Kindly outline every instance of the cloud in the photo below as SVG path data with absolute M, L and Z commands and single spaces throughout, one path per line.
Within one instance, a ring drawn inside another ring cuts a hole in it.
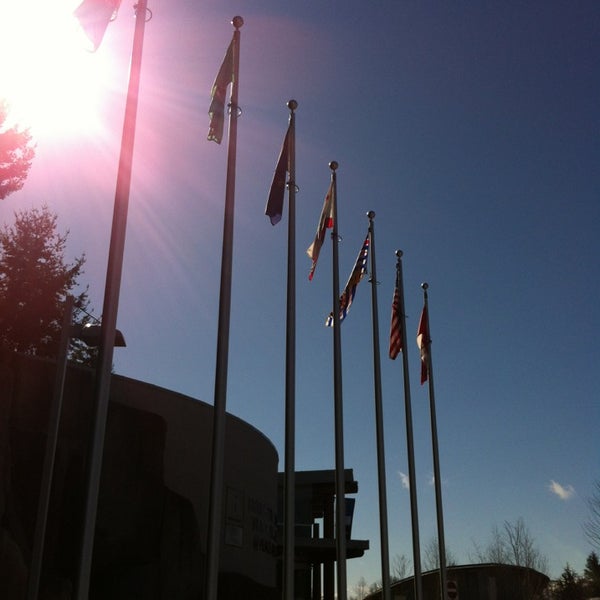
M 563 501 L 567 501 L 575 495 L 575 490 L 572 485 L 564 486 L 557 482 L 552 479 L 548 487 L 549 491 L 557 496 Z
M 399 477 L 403 488 L 408 489 L 410 488 L 409 479 L 408 475 L 402 472 L 398 472 Z

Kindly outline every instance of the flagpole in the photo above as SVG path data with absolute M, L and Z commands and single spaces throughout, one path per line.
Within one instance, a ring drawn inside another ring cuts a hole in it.
M 296 269 L 295 210 L 296 183 L 295 178 L 295 113 L 298 103 L 294 100 L 289 100 L 287 105 L 290 110 L 288 155 L 289 163 L 289 179 L 287 184 L 289 204 L 288 239 L 287 285 L 286 354 L 285 440 L 284 522 L 284 553 L 283 596 L 284 600 L 294 600 L 295 534 L 295 377 L 296 311 L 295 302 L 296 288 L 295 273 Z
M 139 0 L 135 7 L 135 24 L 130 69 L 114 203 L 110 243 L 104 294 L 101 328 L 101 339 L 95 376 L 91 439 L 88 460 L 82 533 L 74 599 L 87 600 L 89 592 L 98 501 L 109 399 L 116 328 L 123 262 L 131 179 L 144 34 L 147 14 L 147 0 Z
M 216 363 L 213 418 L 213 430 L 209 508 L 207 554 L 206 600 L 217 600 L 221 532 L 221 521 L 223 494 L 227 378 L 231 298 L 232 258 L 237 134 L 237 122 L 239 114 L 238 98 L 239 72 L 240 28 L 243 24 L 243 17 L 237 16 L 231 20 L 235 30 L 233 36 L 233 77 L 229 108 L 229 133 L 225 201 L 222 252 Z
M 375 250 L 374 211 L 369 211 L 367 215 L 369 222 L 369 242 L 371 257 L 371 265 L 372 319 L 373 351 L 374 373 L 374 390 L 376 425 L 376 435 L 378 474 L 379 508 L 381 565 L 382 573 L 382 600 L 391 600 L 389 557 L 388 526 L 386 481 L 382 396 L 379 329 L 376 263 Z
M 427 317 L 427 335 L 424 341 L 426 352 L 425 354 L 427 367 L 431 422 L 432 443 L 434 470 L 434 476 L 438 538 L 440 573 L 440 596 L 441 600 L 445 600 L 446 596 L 447 582 L 446 550 L 445 543 L 443 511 L 440 468 L 436 413 L 431 350 L 431 339 L 429 334 L 428 287 L 429 287 L 427 282 L 420 284 L 423 290 L 424 300 L 424 307 Z
M 340 312 L 339 283 L 339 250 L 337 198 L 337 182 L 336 171 L 339 165 L 336 161 L 332 161 L 328 164 L 331 170 L 333 218 L 332 236 L 333 250 L 333 321 L 334 387 L 335 454 L 336 525 L 337 589 L 337 600 L 346 600 L 347 590 L 346 555 L 345 508 L 345 484 L 344 461 L 342 380 L 341 349 Z
M 396 286 L 399 291 L 399 308 L 401 323 L 403 374 L 404 382 L 405 414 L 407 436 L 407 447 L 409 478 L 409 488 L 411 511 L 412 538 L 415 590 L 415 600 L 423 600 L 421 569 L 419 531 L 414 451 L 414 444 L 412 422 L 412 414 L 408 365 L 406 329 L 406 318 L 404 298 L 402 263 L 402 250 L 396 250 L 397 264 Z

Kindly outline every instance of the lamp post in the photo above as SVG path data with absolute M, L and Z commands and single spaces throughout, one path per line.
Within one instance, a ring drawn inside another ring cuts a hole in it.
M 74 301 L 73 297 L 69 295 L 66 298 L 56 366 L 55 380 L 47 428 L 46 444 L 38 504 L 27 590 L 27 600 L 37 600 L 38 595 L 49 504 L 61 413 L 69 343 L 71 336 L 71 325 Z
M 100 325 L 72 325 L 74 299 L 71 295 L 67 295 L 64 305 L 64 312 L 58 351 L 54 386 L 47 428 L 46 447 L 43 466 L 38 505 L 27 590 L 27 600 L 37 600 L 43 561 L 43 555 L 48 513 L 49 508 L 62 407 L 68 357 L 69 342 L 73 338 L 81 339 L 87 346 L 98 346 L 100 339 Z M 116 329 L 115 346 L 125 346 L 124 335 Z
M 99 354 L 95 384 L 92 423 L 91 444 L 88 456 L 86 494 L 75 598 L 79 600 L 87 600 L 89 589 L 97 509 L 111 377 L 113 355 L 122 270 L 132 167 L 144 32 L 147 12 L 147 0 L 139 0 L 135 6 L 135 27 L 118 171 L 104 297 Z M 93 31 L 99 20 L 106 18 L 101 9 L 91 10 L 106 4 L 105 0 L 85 0 L 76 12 L 85 32 Z M 95 21 L 81 16 L 88 14 L 84 7 L 94 14 Z M 120 2 L 113 0 L 114 11 Z

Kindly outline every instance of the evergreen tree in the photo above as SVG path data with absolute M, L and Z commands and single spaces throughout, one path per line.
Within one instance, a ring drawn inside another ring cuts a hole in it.
M 10 127 L 5 126 L 8 110 L 6 101 L 0 100 L 0 201 L 10 194 L 22 188 L 29 171 L 34 155 L 34 148 L 29 131 L 20 129 L 16 126 Z
M 587 558 L 584 573 L 587 597 L 600 597 L 600 562 L 598 556 L 595 552 L 591 552 Z
M 88 306 L 87 288 L 78 294 L 73 293 L 85 262 L 85 254 L 78 257 L 71 263 L 65 262 L 65 251 L 68 232 L 61 234 L 57 232 L 57 216 L 45 207 L 15 212 L 15 224 L 11 227 L 6 226 L 0 232 L 0 345 L 6 350 L 39 356 L 56 357 L 61 331 L 65 297 L 70 293 L 75 299 L 75 321 L 86 322 L 81 318 Z M 72 340 L 71 353 L 76 352 L 75 361 L 89 364 L 92 355 L 78 341 Z
M 576 572 L 567 564 L 559 580 L 557 581 L 554 596 L 555 600 L 584 600 L 585 596 L 583 583 Z

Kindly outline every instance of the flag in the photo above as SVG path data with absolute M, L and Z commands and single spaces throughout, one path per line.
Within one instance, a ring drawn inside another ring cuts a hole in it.
M 121 2 L 121 0 L 84 0 L 75 10 L 73 14 L 77 19 L 83 31 L 92 44 L 92 51 L 97 50 L 101 43 L 104 35 L 109 23 L 115 19 Z
M 333 221 L 334 217 L 333 212 L 333 181 L 332 181 L 325 197 L 321 214 L 314 241 L 307 250 L 308 256 L 313 260 L 309 274 L 309 280 L 312 280 L 317 263 L 320 251 L 325 237 L 326 229 L 333 227 Z
M 428 349 L 430 342 L 428 316 L 427 307 L 424 305 L 418 327 L 417 338 L 417 344 L 420 350 L 421 360 L 421 386 L 428 378 Z
M 220 145 L 223 135 L 224 123 L 226 87 L 233 82 L 234 77 L 233 50 L 234 40 L 232 39 L 211 90 L 211 103 L 208 111 L 210 119 L 209 128 L 207 138 L 208 141 L 214 141 Z
M 366 272 L 366 267 L 369 249 L 369 237 L 367 236 L 358 255 L 353 269 L 346 285 L 340 297 L 340 322 L 342 322 L 346 316 L 353 301 L 358 283 L 360 282 Z M 334 324 L 334 316 L 332 311 L 326 320 L 325 326 L 332 327 Z
M 286 174 L 290 171 L 289 158 L 289 145 L 291 136 L 290 133 L 291 123 L 286 133 L 274 174 L 265 211 L 265 213 L 270 219 L 272 225 L 276 225 L 281 219 L 282 215 L 286 181 Z
M 402 349 L 402 337 L 400 307 L 400 293 L 396 285 L 394 291 L 391 314 L 390 336 L 389 349 L 389 356 L 393 361 Z

